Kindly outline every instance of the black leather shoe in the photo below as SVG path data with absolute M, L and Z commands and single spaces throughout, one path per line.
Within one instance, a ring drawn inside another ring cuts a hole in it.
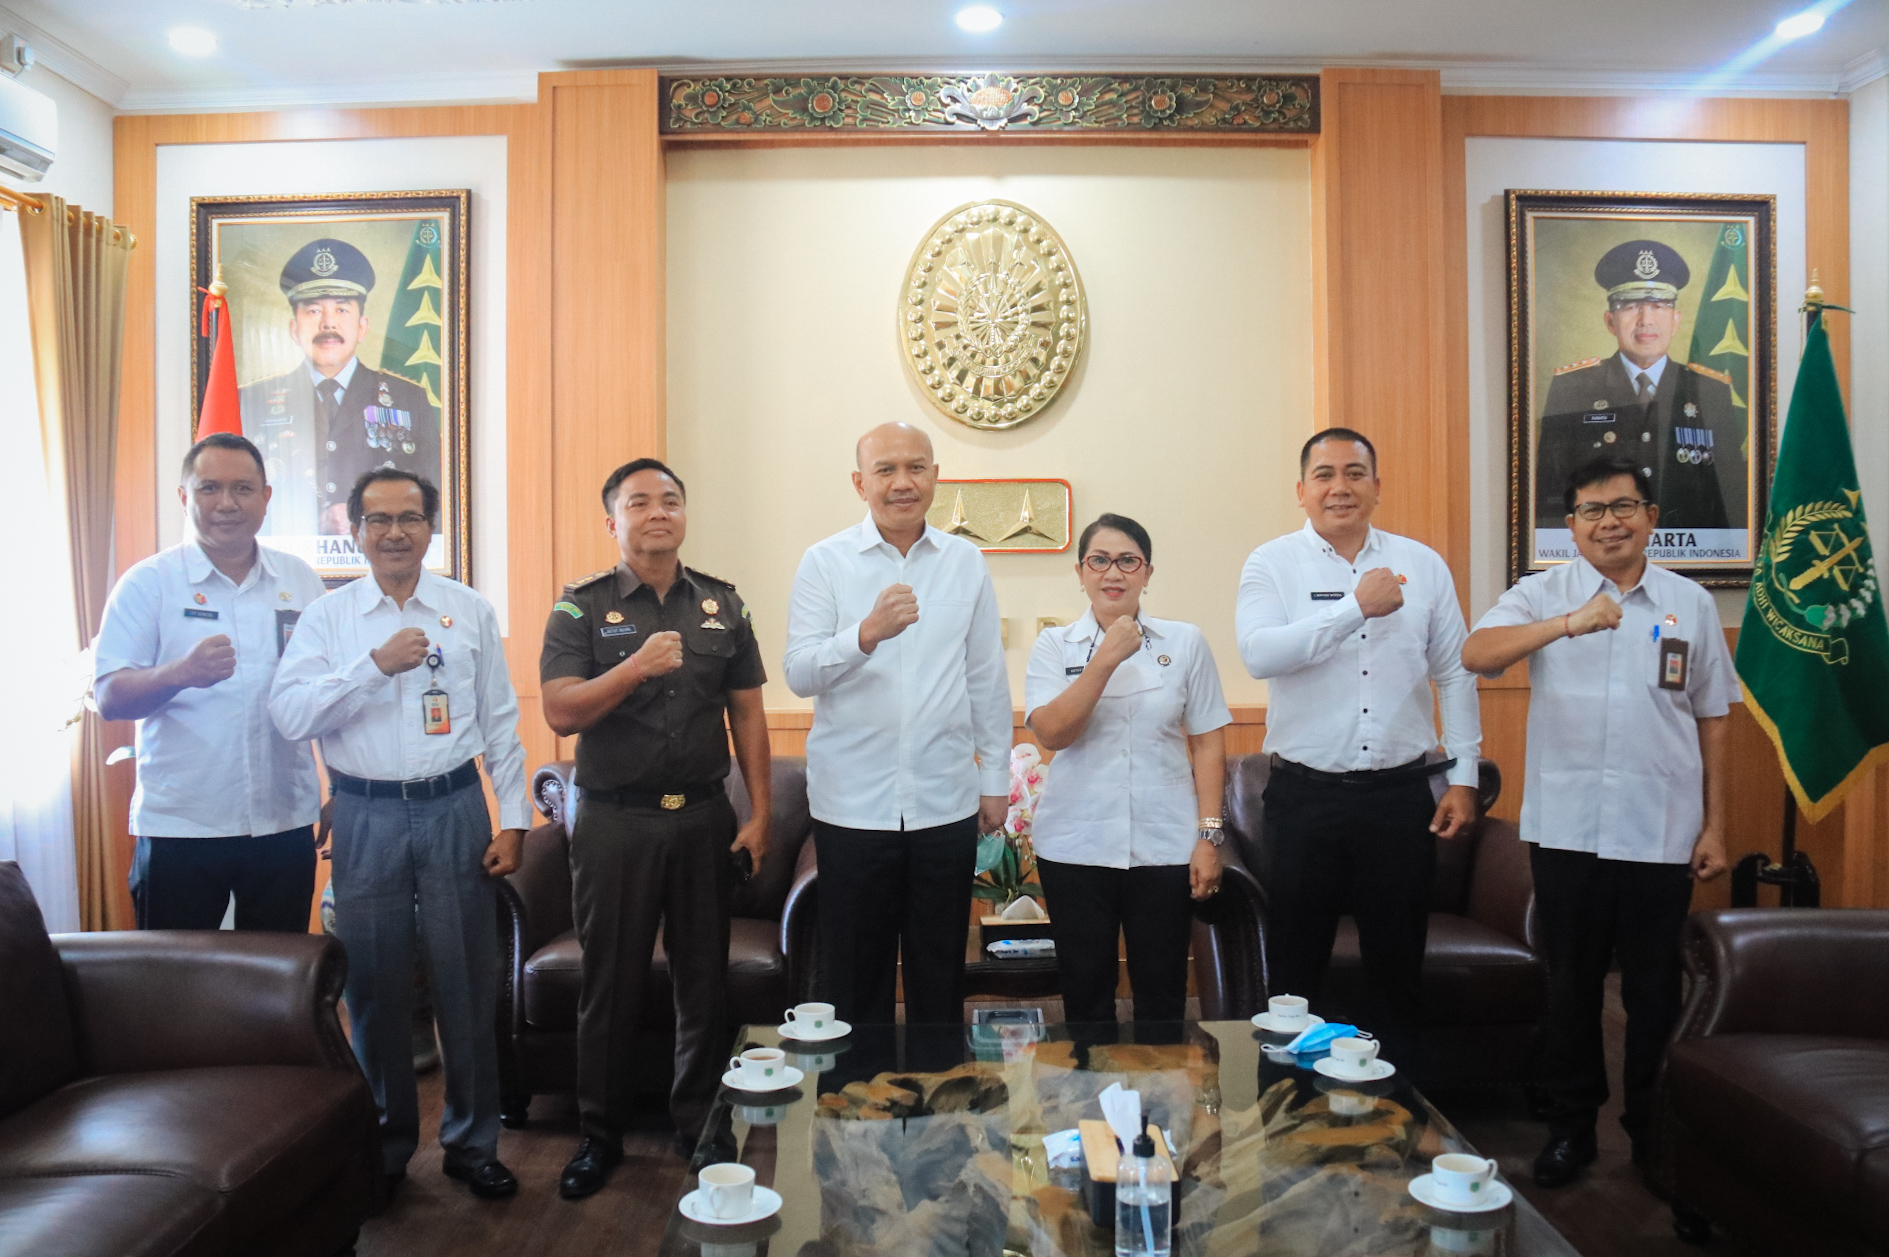
M 1592 1129 L 1576 1133 L 1553 1132 L 1533 1164 L 1533 1177 L 1536 1184 L 1544 1189 L 1565 1186 L 1576 1178 L 1581 1168 L 1595 1161 L 1597 1154 L 1596 1136 Z
M 516 1195 L 519 1184 L 512 1172 L 496 1159 L 479 1162 L 457 1160 L 449 1156 L 443 1162 L 443 1170 L 448 1177 L 466 1183 L 472 1194 L 483 1199 L 501 1199 Z
M 624 1159 L 621 1147 L 604 1143 L 600 1140 L 587 1137 L 581 1140 L 576 1154 L 566 1165 L 559 1183 L 559 1194 L 563 1199 L 576 1200 L 593 1195 L 604 1186 L 611 1172 Z

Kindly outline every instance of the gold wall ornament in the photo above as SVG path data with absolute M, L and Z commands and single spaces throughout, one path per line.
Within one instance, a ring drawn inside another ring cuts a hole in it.
M 921 389 L 939 412 L 975 428 L 1000 429 L 1016 426 L 1048 406 L 1066 381 L 1081 351 L 1086 328 L 1086 306 L 1075 265 L 1059 235 L 1036 213 L 1012 202 L 992 200 L 964 204 L 933 225 L 914 253 L 903 283 L 896 319 L 901 350 Z
M 1054 553 L 1070 547 L 1071 491 L 1068 482 L 1060 479 L 1000 479 L 996 480 L 941 480 L 927 522 L 943 531 L 967 539 L 987 553 Z

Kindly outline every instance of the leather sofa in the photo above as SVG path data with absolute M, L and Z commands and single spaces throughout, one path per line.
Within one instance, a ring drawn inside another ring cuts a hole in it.
M 533 774 L 532 793 L 546 821 L 527 833 L 521 867 L 501 883 L 501 925 L 505 980 L 499 1003 L 503 1120 L 513 1128 L 524 1124 L 531 1095 L 574 1091 L 581 950 L 573 929 L 569 843 L 574 814 L 573 760 L 550 762 Z M 803 758 L 776 756 L 772 760 L 772 815 L 768 854 L 753 878 L 735 890 L 731 924 L 728 996 L 731 1033 L 742 1024 L 779 1022 L 786 1008 L 809 997 L 815 977 L 814 855 Z M 659 936 L 633 1054 L 633 1075 L 641 1092 L 666 1096 L 673 1074 L 674 1011 L 666 958 Z M 739 819 L 751 816 L 751 804 L 737 764 L 725 782 Z
M 1501 792 L 1500 769 L 1487 759 L 1479 761 L 1479 820 L 1456 839 L 1439 840 L 1423 980 L 1425 1019 L 1423 1077 L 1426 1087 L 1513 1085 L 1522 1082 L 1530 1039 L 1546 994 L 1546 969 L 1536 945 L 1533 884 L 1528 852 L 1514 823 L 1487 817 Z M 1265 753 L 1228 757 L 1224 818 L 1228 836 L 1222 894 L 1195 922 L 1193 964 L 1203 1019 L 1245 1018 L 1264 1010 L 1271 991 L 1266 959 L 1266 870 L 1269 866 L 1262 800 L 1271 764 Z M 1328 974 L 1315 1010 L 1327 1017 L 1350 1021 L 1363 1006 L 1365 988 L 1354 924 L 1348 916 L 1341 921 Z M 1432 779 L 1440 796 L 1442 778 Z
M 0 1178 L 0 1254 L 12 1257 L 213 1257 L 228 1254 L 324 1257 L 353 1251 L 354 1238 L 376 1200 L 380 1160 L 376 1111 L 335 1013 L 346 965 L 341 945 L 324 937 L 232 932 L 124 932 L 50 936 L 18 865 L 0 862 Z
M 1889 911 L 1792 908 L 1701 911 L 1688 921 L 1682 949 L 1692 982 L 1687 1006 L 1669 1049 L 1662 1093 L 1671 1162 L 1676 1227 L 1684 1238 L 1703 1240 L 1714 1222 L 1752 1252 L 1889 1255 Z

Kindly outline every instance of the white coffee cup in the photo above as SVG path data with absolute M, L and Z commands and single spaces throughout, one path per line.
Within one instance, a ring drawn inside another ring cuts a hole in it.
M 1378 1056 L 1379 1045 L 1376 1040 L 1353 1037 L 1336 1039 L 1329 1046 L 1330 1057 L 1346 1072 L 1354 1074 L 1364 1074 Z
M 1268 1005 L 1269 1020 L 1281 1031 L 1303 1029 L 1309 1021 L 1309 1002 L 1306 998 L 1292 995 L 1281 995 L 1269 998 Z
M 776 1048 L 758 1047 L 746 1050 L 740 1056 L 730 1058 L 729 1068 L 738 1074 L 738 1084 L 744 1087 L 764 1090 L 777 1088 L 785 1074 L 785 1052 Z
M 717 1163 L 702 1167 L 698 1177 L 699 1197 L 710 1215 L 723 1220 L 743 1218 L 752 1211 L 755 1171 L 750 1167 L 734 1163 Z
M 1430 1251 L 1434 1254 L 1445 1254 L 1452 1257 L 1463 1254 L 1485 1257 L 1496 1252 L 1496 1232 L 1492 1230 L 1463 1230 L 1434 1226 L 1430 1230 Z M 704 1257 L 711 1257 L 704 1248 Z
M 779 1125 L 784 1119 L 787 1112 L 787 1105 L 742 1105 L 734 1108 L 735 1117 L 753 1126 L 767 1127 Z
M 1357 1117 L 1369 1115 L 1376 1110 L 1376 1101 L 1355 1091 L 1335 1090 L 1330 1093 L 1328 1097 L 1330 1111 L 1336 1115 Z
M 835 1067 L 838 1055 L 828 1052 L 794 1052 L 789 1054 L 789 1060 L 792 1065 L 806 1073 L 823 1073 L 832 1071 Z
M 829 1033 L 834 1024 L 835 1007 L 832 1003 L 810 1002 L 797 1005 L 786 1011 L 785 1021 L 796 1029 L 817 1035 L 824 1035 Z
M 1435 1158 L 1432 1163 L 1431 1181 L 1433 1194 L 1444 1205 L 1475 1205 L 1487 1199 L 1487 1189 L 1498 1169 L 1496 1161 L 1462 1153 L 1448 1153 Z

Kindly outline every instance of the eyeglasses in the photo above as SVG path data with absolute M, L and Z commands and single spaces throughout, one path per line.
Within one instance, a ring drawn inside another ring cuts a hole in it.
M 1112 559 L 1104 554 L 1096 553 L 1085 557 L 1082 562 L 1089 570 L 1099 573 L 1107 571 L 1112 565 L 1126 575 L 1131 575 L 1141 569 L 1146 561 L 1142 556 L 1133 554 L 1123 554 Z
M 396 525 L 404 532 L 415 532 L 428 525 L 430 521 L 424 514 L 416 512 L 405 512 L 396 517 L 381 513 L 368 514 L 362 517 L 362 522 L 370 532 L 385 532 Z
M 1573 513 L 1580 519 L 1591 522 L 1601 519 L 1603 515 L 1610 512 L 1617 519 L 1629 519 L 1644 507 L 1654 505 L 1650 500 L 1630 499 L 1622 498 L 1609 503 L 1583 502 L 1574 506 Z

